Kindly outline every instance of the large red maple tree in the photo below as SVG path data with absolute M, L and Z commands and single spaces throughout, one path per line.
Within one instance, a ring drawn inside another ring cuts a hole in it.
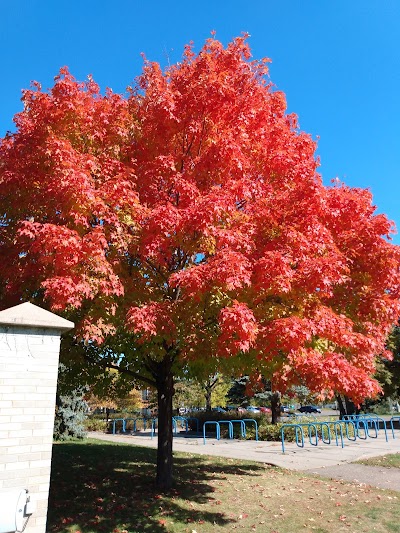
M 166 488 L 172 484 L 172 402 L 174 373 L 187 364 L 215 369 L 231 362 L 236 371 L 256 371 L 271 380 L 276 391 L 301 383 L 322 394 L 342 393 L 357 402 L 380 391 L 372 376 L 376 354 L 383 353 L 386 335 L 399 314 L 399 249 L 386 238 L 394 228 L 384 215 L 376 215 L 370 192 L 338 183 L 326 188 L 317 172 L 316 143 L 299 129 L 295 115 L 286 113 L 285 96 L 268 81 L 268 60 L 253 61 L 245 37 L 236 38 L 226 47 L 212 37 L 197 54 L 187 45 L 182 61 L 163 72 L 158 64 L 145 61 L 143 72 L 126 96 L 101 91 L 93 79 L 79 83 L 63 68 L 50 91 L 43 91 L 38 84 L 23 93 L 24 110 L 15 117 L 16 131 L 0 141 L 0 301 L 3 308 L 29 299 L 72 318 L 76 321 L 75 343 L 91 362 L 114 367 L 157 387 L 159 407 L 157 485 Z M 67 359 L 71 352 L 69 343 L 63 343 Z

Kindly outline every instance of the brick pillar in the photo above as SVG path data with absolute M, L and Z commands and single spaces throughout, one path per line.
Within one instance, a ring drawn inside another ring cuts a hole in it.
M 60 342 L 60 334 L 73 328 L 73 323 L 29 303 L 24 303 L 0 312 L 0 503 L 2 493 L 9 493 L 18 489 L 25 489 L 29 491 L 30 498 L 36 508 L 26 524 L 25 533 L 45 533 L 50 475 L 53 431 Z

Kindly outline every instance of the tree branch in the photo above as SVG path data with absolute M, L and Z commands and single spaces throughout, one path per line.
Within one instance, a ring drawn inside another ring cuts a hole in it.
M 84 354 L 84 358 L 89 362 L 104 368 L 112 369 L 124 374 L 131 376 L 153 387 L 156 387 L 156 382 L 147 377 L 142 375 L 137 372 L 133 371 L 128 368 L 122 368 L 118 365 L 105 361 L 101 361 L 91 358 L 88 354 Z

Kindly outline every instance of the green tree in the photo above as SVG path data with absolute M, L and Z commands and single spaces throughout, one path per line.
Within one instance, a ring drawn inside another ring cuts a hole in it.
M 385 397 L 398 401 L 400 398 L 400 325 L 398 324 L 393 329 L 388 338 L 387 347 L 393 355 L 393 357 L 384 358 L 379 360 L 376 377 L 381 384 Z
M 204 406 L 204 395 L 202 386 L 197 380 L 193 379 L 177 379 L 174 386 L 175 391 L 173 403 L 174 407 L 174 410 L 179 409 L 179 407 L 192 408 L 190 407 L 199 408 Z

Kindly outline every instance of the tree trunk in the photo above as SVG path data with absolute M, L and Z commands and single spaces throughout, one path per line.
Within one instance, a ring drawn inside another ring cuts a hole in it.
M 172 416 L 173 416 L 172 403 L 174 391 L 173 386 L 173 377 L 170 358 L 166 357 L 165 359 L 157 364 L 157 370 L 156 381 L 158 397 L 158 438 L 156 486 L 163 491 L 171 488 L 173 479 L 172 474 L 173 466 L 172 445 L 173 439 Z
M 206 409 L 207 412 L 211 412 L 212 408 L 211 401 L 211 394 L 212 392 L 210 387 L 205 387 L 205 391 Z
M 345 396 L 345 398 L 346 410 L 348 415 L 359 414 L 360 411 L 356 406 L 349 398 Z
M 271 395 L 271 402 L 272 424 L 276 424 L 279 422 L 281 415 L 281 398 L 280 393 L 274 391 Z
M 336 400 L 338 404 L 340 416 L 338 417 L 342 420 L 346 414 L 347 415 L 357 414 L 359 413 L 359 409 L 357 409 L 354 403 L 345 396 L 344 395 L 344 400 L 340 395 L 336 395 Z
M 211 412 L 212 408 L 212 391 L 217 384 L 219 380 L 218 378 L 218 374 L 217 374 L 208 379 L 204 386 L 205 391 L 206 409 L 207 412 Z

